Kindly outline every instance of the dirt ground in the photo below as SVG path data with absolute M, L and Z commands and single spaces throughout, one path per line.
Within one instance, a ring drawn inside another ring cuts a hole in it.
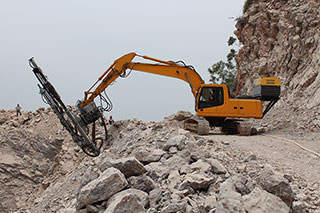
M 282 172 L 291 176 L 301 184 L 309 187 L 314 186 L 320 187 L 320 157 L 315 154 L 303 149 L 304 148 L 317 153 L 320 153 L 320 133 L 303 133 L 305 134 L 283 131 L 273 131 L 253 136 L 223 135 L 217 131 L 213 131 L 210 135 L 204 137 L 216 140 L 226 141 L 225 145 L 235 152 L 243 152 L 249 154 L 247 155 L 254 154 L 258 158 L 272 165 Z M 302 148 L 298 146 L 299 144 Z

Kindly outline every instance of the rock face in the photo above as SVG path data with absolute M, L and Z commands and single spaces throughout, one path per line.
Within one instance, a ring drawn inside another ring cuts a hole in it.
M 34 199 L 36 195 L 35 190 L 36 192 L 37 187 L 39 191 L 43 191 L 48 187 L 49 183 L 43 182 L 45 177 L 52 172 L 53 169 L 56 164 L 57 157 L 62 148 L 62 141 L 55 137 L 49 138 L 42 134 L 39 134 L 30 127 L 37 123 L 41 122 L 43 114 L 49 113 L 41 110 L 33 113 L 25 113 L 19 117 L 15 117 L 15 111 L 0 111 L 0 178 L 0 186 L 1 190 L 0 197 L 0 212 L 10 212 L 13 210 L 20 208 L 25 207 L 25 202 L 30 199 Z
M 279 0 L 275 0 L 255 1 L 253 0 L 243 16 L 238 20 L 235 33 L 239 40 L 243 44 L 236 58 L 238 71 L 237 76 L 238 85 L 237 92 L 243 94 L 245 93 L 252 94 L 253 80 L 260 76 L 277 76 L 281 78 L 282 85 L 281 102 L 277 105 L 278 110 L 285 109 L 280 112 L 289 122 L 293 118 L 299 121 L 294 123 L 299 127 L 311 129 L 319 129 L 320 125 L 319 119 L 320 91 L 319 87 L 320 79 L 319 73 L 320 69 L 320 2 L 317 0 L 310 0 L 306 1 L 298 0 L 287 1 Z

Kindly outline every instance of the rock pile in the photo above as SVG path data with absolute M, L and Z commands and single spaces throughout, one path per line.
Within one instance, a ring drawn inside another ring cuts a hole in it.
M 214 140 L 214 137 L 206 136 L 199 136 L 181 129 L 181 119 L 175 120 L 185 112 L 180 112 L 175 115 L 171 116 L 160 122 L 143 122 L 137 119 L 120 121 L 109 127 L 109 142 L 99 157 L 95 158 L 85 157 L 78 166 L 76 166 L 63 176 L 51 178 L 52 182 L 42 194 L 38 196 L 30 208 L 24 210 L 28 212 L 143 212 L 151 213 L 156 212 L 166 213 L 181 212 L 306 212 L 319 209 L 315 202 L 308 200 L 302 190 L 302 186 L 295 182 L 292 177 L 287 174 L 282 174 L 254 155 L 244 155 L 240 153 L 230 151 L 226 142 Z

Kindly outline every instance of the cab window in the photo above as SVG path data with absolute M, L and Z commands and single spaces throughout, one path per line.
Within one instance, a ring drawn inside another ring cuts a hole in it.
M 223 96 L 223 88 L 221 87 L 203 87 L 199 98 L 199 104 L 198 108 L 204 108 L 216 106 L 222 105 L 224 103 Z

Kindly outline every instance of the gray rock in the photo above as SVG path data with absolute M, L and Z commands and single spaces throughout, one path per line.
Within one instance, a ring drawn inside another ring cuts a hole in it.
M 216 174 L 224 174 L 228 171 L 226 169 L 218 160 L 214 159 L 209 159 L 207 160 L 208 162 L 212 167 L 212 172 Z
M 161 161 L 160 161 L 163 165 L 164 166 L 168 168 L 166 169 L 170 168 L 170 170 L 178 170 L 185 164 L 190 160 L 185 158 L 185 157 L 179 155 L 179 154 L 175 154 L 170 156 L 166 159 L 161 159 Z
M 253 160 L 257 160 L 257 159 L 256 155 L 252 154 L 248 156 L 247 159 L 243 160 L 246 162 L 253 161 Z
M 112 158 L 107 157 L 103 156 L 105 157 L 101 157 L 97 158 L 100 160 L 97 160 L 96 165 L 98 166 L 99 170 L 103 172 L 104 171 L 109 168 L 112 167 Z
M 151 192 L 150 190 L 149 197 L 149 201 L 150 207 L 156 208 L 157 206 L 158 208 L 158 202 L 161 198 L 161 196 L 162 192 L 160 188 L 157 188 L 153 189 Z
M 211 210 L 216 208 L 217 206 L 217 202 L 216 197 L 215 195 L 211 195 L 205 198 L 205 200 L 204 207 L 207 212 L 209 212 Z
M 145 175 L 141 175 L 143 176 L 133 176 L 127 179 L 127 180 L 132 188 L 138 189 L 148 193 L 156 187 L 156 183 L 149 177 Z
M 260 190 L 257 186 L 250 194 L 243 196 L 243 201 L 244 207 L 247 213 L 268 213 L 272 212 L 283 213 L 289 213 L 290 209 L 280 198 L 264 190 Z
M 178 111 L 174 116 L 173 120 L 174 119 L 178 121 L 182 121 L 188 118 L 192 117 L 192 113 L 184 111 Z
M 160 160 L 161 158 L 166 152 L 160 149 L 149 150 L 147 149 L 142 149 L 144 150 L 140 150 L 136 151 L 134 155 L 135 155 L 136 159 L 143 163 L 147 163 L 156 162 Z
M 165 207 L 161 210 L 161 213 L 176 213 L 180 212 L 182 213 L 186 212 L 186 205 L 188 205 L 184 202 L 179 202 L 175 203 L 172 203 Z
M 168 188 L 171 192 L 175 192 L 177 189 L 182 180 L 182 178 L 177 170 L 172 170 L 169 175 L 167 179 L 168 181 Z
M 154 208 L 149 208 L 146 213 L 158 213 L 158 211 Z
M 183 190 L 188 188 L 188 186 L 195 190 L 207 190 L 210 184 L 214 183 L 216 179 L 216 177 L 208 177 L 204 174 L 198 173 L 189 173 L 191 174 L 187 174 L 184 178 L 184 180 L 179 187 L 180 190 Z
M 189 164 L 189 163 L 187 163 L 183 165 L 179 170 L 181 174 L 193 173 L 192 172 L 191 168 Z
M 223 213 L 232 213 L 230 212 L 239 213 L 245 213 L 245 210 L 242 202 L 242 198 L 240 193 L 236 192 L 235 186 L 234 185 L 231 179 L 229 178 L 224 182 L 220 185 L 219 190 L 216 212 Z
M 273 194 L 279 197 L 291 208 L 295 197 L 295 195 L 291 188 L 291 187 L 287 179 L 286 179 L 279 173 L 274 171 L 271 166 L 266 166 L 259 179 L 258 178 L 258 182 L 262 188 L 268 192 Z
M 89 204 L 86 208 L 88 212 L 93 213 L 99 213 L 100 211 L 100 209 L 95 206 L 90 204 L 90 206 Z
M 145 206 L 148 202 L 148 194 L 140 190 L 134 189 L 128 189 L 118 193 L 111 197 L 108 201 L 108 206 L 104 213 L 120 213 L 135 212 L 133 213 L 145 212 Z
M 301 201 L 294 201 L 293 203 L 292 212 L 295 213 L 308 213 L 307 207 L 305 203 Z
M 234 183 L 237 193 L 238 191 L 241 195 L 245 195 L 250 193 L 251 191 L 249 187 L 248 186 L 247 182 L 248 182 L 246 178 L 243 176 L 239 175 L 235 175 L 231 177 L 233 183 Z
M 87 168 L 89 169 L 86 169 L 84 173 L 82 174 L 79 187 L 78 190 L 77 196 L 79 196 L 81 189 L 90 182 L 98 178 L 99 177 L 99 173 L 94 171 L 95 170 L 91 167 Z M 86 168 L 85 166 L 84 168 Z
M 143 174 L 147 172 L 146 168 L 135 158 L 133 157 L 127 157 L 129 158 L 118 159 L 120 160 L 115 160 L 111 162 L 114 167 L 118 169 L 124 174 L 126 178 L 133 176 L 138 176 Z
M 185 200 L 188 204 L 189 203 L 192 208 L 193 213 L 194 212 L 201 213 L 207 212 L 204 205 L 205 201 L 202 197 L 195 195 L 191 195 L 187 197 L 186 196 Z
M 187 203 L 186 208 L 186 213 L 194 213 L 195 212 L 191 205 L 188 205 Z
M 178 152 L 178 148 L 175 146 L 171 146 L 168 151 L 168 153 L 172 154 L 176 154 Z
M 163 150 L 168 151 L 170 148 L 171 147 L 175 146 L 176 147 L 180 150 L 182 150 L 184 144 L 185 136 L 183 135 L 178 135 L 173 137 L 172 137 L 167 140 L 163 147 Z
M 199 171 L 205 173 L 207 173 L 211 171 L 212 169 L 212 168 L 211 164 L 208 163 L 201 159 L 197 161 L 191 164 L 190 163 L 190 168 L 192 172 L 195 171 Z
M 100 201 L 106 200 L 108 199 L 113 195 L 120 191 L 128 185 L 128 184 L 123 174 L 118 170 L 114 168 L 109 168 L 104 172 L 96 179 L 90 182 L 86 185 L 80 189 L 79 194 L 77 200 L 77 209 L 81 209 L 87 205 Z
M 8 119 L 5 115 L 1 115 L 0 113 L 0 125 L 5 124 L 7 121 Z
M 147 168 L 147 173 L 153 180 L 162 179 L 166 178 L 169 174 L 169 169 L 168 167 L 163 165 L 162 163 L 158 162 L 153 162 L 145 166 L 146 170 Z

